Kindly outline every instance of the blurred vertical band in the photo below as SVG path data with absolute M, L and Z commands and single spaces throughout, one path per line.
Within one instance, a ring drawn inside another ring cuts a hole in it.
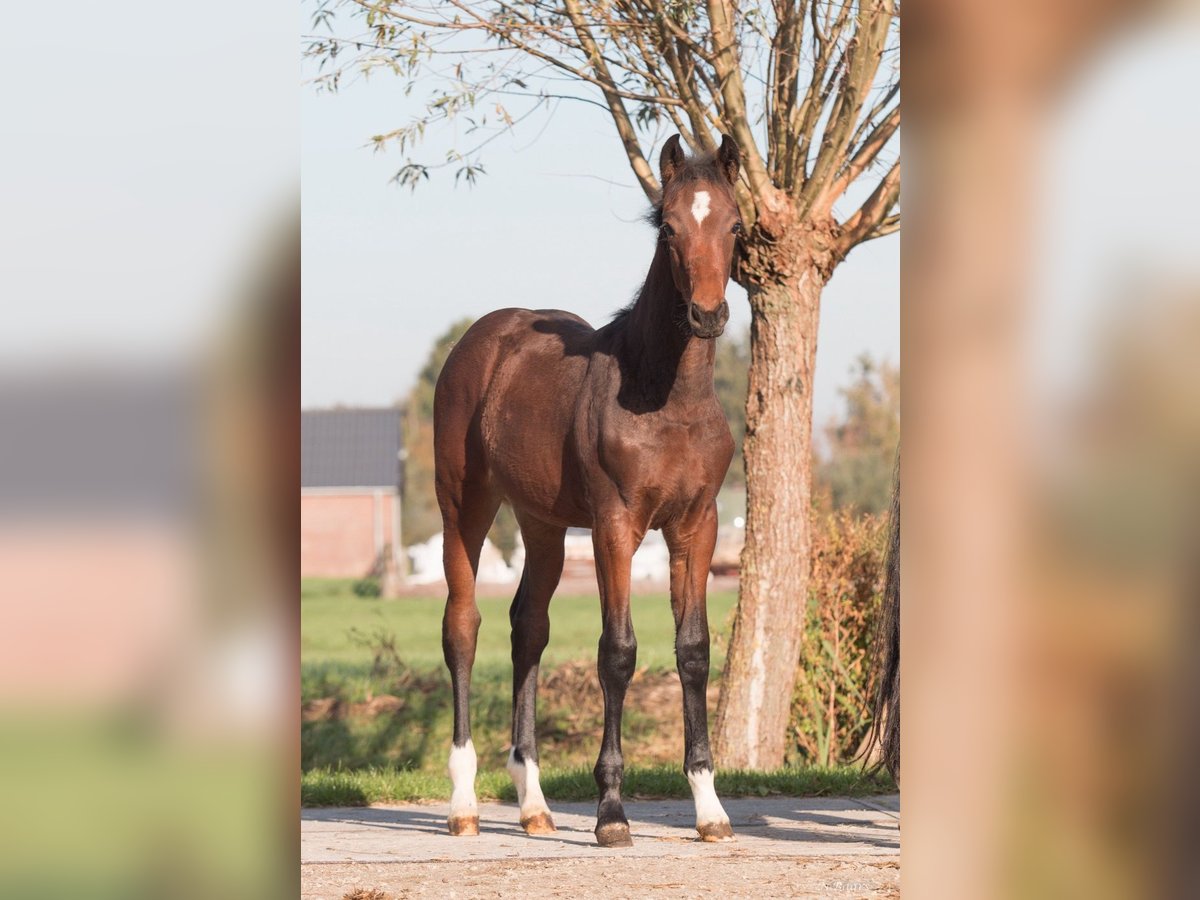
M 22 36 L 0 60 L 7 107 L 0 124 L 0 285 L 5 323 L 0 332 L 0 791 L 0 895 L 260 897 L 297 894 L 296 550 L 299 390 L 299 256 L 295 6 L 282 3 L 165 7 L 142 0 L 113 8 L 78 2 L 6 9 L 6 32 Z
M 920 898 L 1197 896 L 1197 697 L 1197 503 L 1200 484 L 1200 184 L 1193 163 L 1200 122 L 1191 94 L 1200 72 L 1200 36 L 1195 9 L 1182 4 L 1153 6 L 1119 1 L 1088 4 L 914 2 L 904 7 L 905 157 L 903 284 L 905 514 L 902 559 L 904 891 Z

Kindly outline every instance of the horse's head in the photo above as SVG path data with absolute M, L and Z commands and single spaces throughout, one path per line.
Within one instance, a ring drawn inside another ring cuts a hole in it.
M 686 306 L 686 322 L 697 337 L 712 339 L 722 333 L 729 316 L 725 295 L 737 236 L 743 228 L 733 189 L 740 169 L 740 153 L 731 138 L 725 135 L 715 156 L 686 159 L 677 134 L 668 140 L 660 155 L 660 170 L 663 192 L 657 218 L 660 228 L 660 241 L 666 242 L 674 283 Z

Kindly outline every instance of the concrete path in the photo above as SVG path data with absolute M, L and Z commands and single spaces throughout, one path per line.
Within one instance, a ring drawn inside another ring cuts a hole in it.
M 606 850 L 596 847 L 593 835 L 594 803 L 551 803 L 558 834 L 532 838 L 519 829 L 515 804 L 480 804 L 480 836 L 454 839 L 445 832 L 446 804 L 303 810 L 301 840 L 303 896 L 341 898 L 356 889 L 377 890 L 394 897 L 477 897 L 532 896 L 585 898 L 719 896 L 896 896 L 899 876 L 899 801 L 896 795 L 863 799 L 829 798 L 739 798 L 724 801 L 738 840 L 723 845 L 697 842 L 689 801 L 630 801 L 625 804 L 634 837 L 633 848 Z

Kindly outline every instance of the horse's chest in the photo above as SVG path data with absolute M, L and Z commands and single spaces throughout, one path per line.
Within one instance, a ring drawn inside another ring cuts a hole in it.
M 602 464 L 628 499 L 637 498 L 652 506 L 678 502 L 691 503 L 697 496 L 715 492 L 723 479 L 732 451 L 732 443 L 725 421 L 705 421 L 656 423 L 654 427 L 637 425 L 615 430 L 602 443 Z

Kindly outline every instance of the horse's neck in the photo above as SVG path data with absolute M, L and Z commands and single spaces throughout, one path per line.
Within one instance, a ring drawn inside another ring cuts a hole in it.
M 669 399 L 686 402 L 693 399 L 703 399 L 712 394 L 715 353 L 715 342 L 694 337 L 682 322 L 686 312 L 680 295 L 675 286 L 665 242 L 660 242 L 641 292 L 625 322 L 625 368 L 636 378 L 645 391 L 664 390 Z

